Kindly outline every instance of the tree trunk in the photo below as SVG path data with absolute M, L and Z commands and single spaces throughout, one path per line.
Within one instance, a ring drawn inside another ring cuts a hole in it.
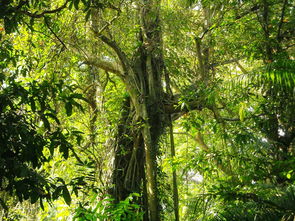
M 139 22 L 141 29 L 139 36 L 140 45 L 133 55 L 133 59 L 129 59 L 114 40 L 102 34 L 103 28 L 99 29 L 98 20 L 93 12 L 92 26 L 94 33 L 106 44 L 114 50 L 120 60 L 121 68 L 116 68 L 112 64 L 110 69 L 121 78 L 125 85 L 130 99 L 123 106 L 123 110 L 117 133 L 117 137 L 115 147 L 115 157 L 113 179 L 114 188 L 112 193 L 117 201 L 125 199 L 131 192 L 142 192 L 144 195 L 142 200 L 143 208 L 147 208 L 145 220 L 157 221 L 160 220 L 160 210 L 157 186 L 157 159 L 159 140 L 164 131 L 164 127 L 168 125 L 167 119 L 169 115 L 174 113 L 175 108 L 172 102 L 174 98 L 172 96 L 170 105 L 163 104 L 163 89 L 162 80 L 163 70 L 162 41 L 160 21 L 160 0 L 140 0 L 138 3 Z M 89 62 L 105 69 L 108 62 L 90 60 Z M 176 110 L 179 112 L 185 110 Z
M 131 106 L 132 104 L 130 100 L 130 97 L 126 97 L 123 103 L 122 108 L 121 116 L 120 120 L 118 124 L 117 132 L 115 144 L 115 156 L 113 176 L 113 185 L 114 185 L 112 193 L 117 202 L 123 200 L 127 197 L 132 193 L 137 192 L 137 193 L 142 192 L 141 186 L 143 178 L 144 172 L 144 168 L 143 143 L 142 136 L 139 129 L 132 125 L 134 116 L 134 111 Z
M 159 20 L 159 11 L 160 1 L 154 1 L 142 0 L 140 7 L 141 24 L 142 28 L 139 40 L 143 43 L 139 49 L 135 60 L 125 62 L 126 58 L 115 46 L 113 42 L 102 36 L 99 37 L 118 52 L 123 68 L 126 73 L 123 79 L 130 96 L 130 103 L 126 102 L 123 111 L 120 124 L 118 128 L 118 136 L 116 146 L 115 166 L 113 179 L 114 187 L 114 195 L 117 200 L 121 200 L 125 198 L 132 192 L 142 192 L 147 194 L 143 200 L 143 204 L 147 200 L 147 220 L 156 221 L 160 220 L 159 203 L 157 191 L 157 164 L 156 159 L 158 151 L 158 144 L 159 138 L 163 132 L 164 124 L 164 112 L 162 102 L 163 89 L 161 83 L 163 66 L 160 29 Z M 143 182 L 146 183 L 146 191 L 142 191 Z M 141 175 L 143 170 L 145 170 L 145 176 Z

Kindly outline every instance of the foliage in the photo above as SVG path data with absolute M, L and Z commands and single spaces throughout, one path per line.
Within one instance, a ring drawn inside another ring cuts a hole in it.
M 0 104 L 1 114 L 0 120 L 1 142 L 1 149 L 0 153 L 1 159 L 0 173 L 1 177 L 0 182 L 1 198 L 6 192 L 13 196 L 17 196 L 20 202 L 30 199 L 32 205 L 39 200 L 41 209 L 44 209 L 43 201 L 45 198 L 48 202 L 62 196 L 67 204 L 71 204 L 71 197 L 68 189 L 71 185 L 73 190 L 77 189 L 81 183 L 73 181 L 67 184 L 62 178 L 56 177 L 50 179 L 49 171 L 44 170 L 44 165 L 53 160 L 54 152 L 58 149 L 66 160 L 69 156 L 69 152 L 74 147 L 70 140 L 73 136 L 79 139 L 79 131 L 63 130 L 55 105 L 58 103 L 65 105 L 65 111 L 69 117 L 72 113 L 73 105 L 82 110 L 82 106 L 76 100 L 86 100 L 81 94 L 76 93 L 73 85 L 65 85 L 63 80 L 24 80 L 33 67 L 22 65 L 24 55 L 22 50 L 16 50 L 8 39 L 4 39 L 2 44 L 1 57 L 1 71 Z M 8 206 L 5 201 L 1 199 L 2 208 L 8 211 Z
M 86 204 L 84 205 L 80 204 L 78 208 L 75 210 L 75 214 L 74 219 L 79 221 L 86 220 L 92 221 L 97 220 L 110 220 L 108 219 L 115 220 L 131 220 L 133 221 L 142 220 L 143 213 L 140 210 L 140 206 L 131 202 L 135 200 L 140 195 L 133 193 L 124 200 L 114 204 L 114 200 L 108 196 L 104 197 L 98 197 L 98 194 L 94 194 L 94 196 L 90 203 L 95 205 L 92 207 Z
M 58 179 L 64 184 L 60 192 L 58 186 L 57 191 L 55 184 L 50 182 L 46 179 L 46 172 L 40 169 L 44 163 L 52 159 L 55 149 L 59 148 L 60 154 L 61 152 L 66 160 L 69 156 L 69 152 L 72 147 L 67 134 L 59 127 L 60 123 L 55 111 L 47 100 L 53 97 L 58 101 L 64 102 L 67 114 L 69 113 L 68 103 L 80 106 L 74 99 L 82 99 L 81 94 L 73 93 L 65 94 L 69 87 L 64 90 L 62 82 L 49 82 L 45 81 L 40 83 L 35 81 L 23 84 L 11 77 L 8 79 L 2 79 L 1 98 L 1 181 L 1 189 L 17 195 L 20 201 L 30 198 L 33 204 L 40 198 L 40 204 L 43 198 L 51 200 L 51 193 L 55 190 L 53 198 L 57 198 L 61 194 L 69 205 L 70 203 L 70 197 L 67 187 L 62 179 Z

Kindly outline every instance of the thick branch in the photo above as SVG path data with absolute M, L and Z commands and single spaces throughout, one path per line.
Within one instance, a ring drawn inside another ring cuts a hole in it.
M 113 62 L 111 62 L 99 59 L 88 59 L 83 63 L 90 65 L 97 66 L 95 67 L 100 68 L 108 72 L 110 72 L 119 75 L 123 75 L 123 71 L 120 65 Z
M 126 55 L 117 44 L 115 41 L 110 39 L 104 35 L 97 33 L 94 29 L 94 33 L 96 33 L 98 38 L 100 38 L 100 39 L 114 50 L 118 56 L 122 64 L 123 69 L 125 73 L 128 73 L 130 68 L 129 60 L 128 59 Z
M 130 94 L 132 102 L 134 105 L 137 111 L 140 112 L 140 106 L 139 99 L 138 99 L 141 94 L 140 87 L 134 72 L 130 64 L 129 60 L 127 56 L 118 45 L 115 41 L 93 30 L 97 35 L 98 39 L 99 38 L 110 47 L 115 51 L 121 63 L 122 67 L 122 69 L 121 76 L 125 84 L 126 88 Z

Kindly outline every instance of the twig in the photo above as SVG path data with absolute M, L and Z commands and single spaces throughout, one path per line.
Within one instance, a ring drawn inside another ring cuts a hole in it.
M 63 47 L 67 49 L 66 45 L 64 43 L 57 35 L 52 29 L 48 23 L 46 17 L 44 17 L 44 21 L 46 25 L 50 31 L 58 40 L 63 46 Z

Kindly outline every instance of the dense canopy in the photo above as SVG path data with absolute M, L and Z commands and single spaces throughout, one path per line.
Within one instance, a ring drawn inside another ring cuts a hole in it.
M 155 221 L 162 220 L 255 221 L 290 221 L 295 219 L 295 13 L 295 2 L 290 0 L 72 0 L 0 0 L 0 220 L 136 220 Z

